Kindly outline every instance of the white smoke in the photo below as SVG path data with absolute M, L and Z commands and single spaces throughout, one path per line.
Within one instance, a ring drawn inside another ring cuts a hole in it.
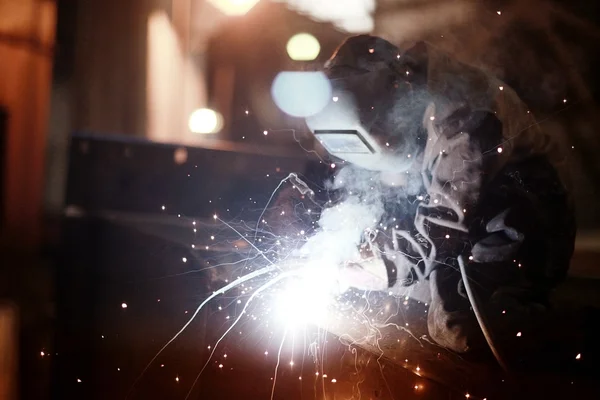
M 318 221 L 319 228 L 300 250 L 302 257 L 306 258 L 312 263 L 317 263 L 325 269 L 341 270 L 350 263 L 358 263 L 362 265 L 366 260 L 361 251 L 361 247 L 368 238 L 373 238 L 377 231 L 377 227 L 385 212 L 383 195 L 377 173 L 360 169 L 352 166 L 344 166 L 331 181 L 326 184 L 327 189 L 333 192 L 340 192 L 341 199 L 323 210 Z M 380 262 L 369 265 L 373 270 L 369 272 L 368 276 L 374 277 L 377 285 L 385 288 L 387 281 L 385 266 Z M 358 286 L 354 284 L 340 282 L 344 286 Z M 340 280 L 348 281 L 341 276 Z M 366 280 L 366 275 L 361 278 Z

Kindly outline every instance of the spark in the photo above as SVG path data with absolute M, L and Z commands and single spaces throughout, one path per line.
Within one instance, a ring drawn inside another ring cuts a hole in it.
M 250 304 L 261 292 L 274 285 L 283 279 L 294 275 L 294 270 L 286 273 L 282 273 L 272 279 L 260 287 L 256 289 L 245 304 L 239 315 L 230 326 L 216 342 L 206 362 L 198 374 L 185 398 L 187 400 L 189 397 L 199 378 L 212 358 L 219 344 L 237 324 L 246 313 L 247 308 Z M 239 278 L 227 286 L 235 285 L 233 286 L 235 287 L 248 280 L 247 277 L 253 273 L 249 274 Z M 263 270 L 270 268 L 266 267 L 255 272 Z M 185 325 L 189 325 L 190 321 Z M 181 329 L 178 334 L 182 332 Z M 195 314 L 199 311 L 198 309 Z
M 331 259 L 323 261 L 321 257 L 310 252 L 301 253 L 304 257 L 294 263 L 278 264 L 273 262 L 274 258 L 257 247 L 258 242 L 270 243 L 268 238 L 259 228 L 266 226 L 261 224 L 265 212 L 277 191 L 285 181 L 292 180 L 295 188 L 303 194 L 308 193 L 309 199 L 314 193 L 294 174 L 290 174 L 287 178 L 281 181 L 269 199 L 256 225 L 253 241 L 251 234 L 242 234 L 231 225 L 214 214 L 212 218 L 228 227 L 257 252 L 255 258 L 262 257 L 268 262 L 268 266 L 239 277 L 209 296 L 198 306 L 193 314 L 178 332 L 168 340 L 150 361 L 133 384 L 130 393 L 144 375 L 150 366 L 165 349 L 184 332 L 208 302 L 234 288 L 243 287 L 242 295 L 247 291 L 252 294 L 248 300 L 244 299 L 244 307 L 238 315 L 231 315 L 231 324 L 213 346 L 208 346 L 209 354 L 206 362 L 196 377 L 186 397 L 188 398 L 209 363 L 215 362 L 219 368 L 223 368 L 223 364 L 218 364 L 214 357 L 221 343 L 238 323 L 241 319 L 246 317 L 248 306 L 263 292 L 277 284 L 277 292 L 267 292 L 276 296 L 272 299 L 272 310 L 267 311 L 281 322 L 285 328 L 277 356 L 277 361 L 271 394 L 273 399 L 281 360 L 282 351 L 288 331 L 292 328 L 309 323 L 324 326 L 331 310 L 331 303 L 341 291 L 337 284 L 338 265 Z M 244 287 L 244 283 L 260 276 L 268 276 L 268 281 L 254 290 L 250 287 Z M 302 241 L 311 239 L 305 237 L 306 232 L 299 230 Z M 289 364 L 292 368 L 296 362 L 289 357 Z M 277 251 L 286 249 L 278 242 Z M 368 318 L 369 327 L 376 320 Z M 331 168 L 336 168 L 336 164 L 330 163 Z M 255 320 L 255 314 L 247 315 Z M 241 304 L 241 299 L 236 299 L 237 304 Z M 268 356 L 269 352 L 265 350 L 263 355 Z M 335 383 L 338 381 L 334 378 L 329 381 Z M 223 354 L 223 359 L 227 358 L 227 354 Z M 252 270 L 249 265 L 245 269 Z M 288 271 L 287 267 L 295 267 Z M 215 235 L 210 235 L 212 241 Z M 319 377 L 319 371 L 314 374 Z M 323 373 L 323 379 L 328 376 Z M 381 326 L 374 327 L 375 331 Z M 224 314 L 219 314 L 221 319 Z M 383 231 L 387 228 L 382 226 Z
M 127 304 L 123 302 L 121 305 L 122 309 L 125 309 L 129 306 Z
M 281 353 L 287 334 L 287 330 L 285 330 L 282 339 L 278 352 L 277 358 L 277 362 L 275 367 L 273 383 L 272 387 L 270 400 L 273 400 L 274 395 L 275 391 L 275 387 L 277 379 L 277 374 L 280 362 L 281 357 Z
M 192 315 L 179 331 L 170 339 L 162 347 L 148 363 L 134 382 L 126 398 L 128 397 L 131 392 L 150 366 L 163 351 L 184 332 L 208 302 L 220 295 L 225 293 L 243 283 L 260 276 L 275 271 L 277 266 L 271 265 L 257 270 L 237 279 L 229 284 L 216 291 L 205 299 L 196 309 Z M 227 333 L 236 324 L 234 323 L 228 330 Z
M 580 360 L 582 356 L 581 357 L 581 353 L 578 353 L 575 358 L 576 360 Z

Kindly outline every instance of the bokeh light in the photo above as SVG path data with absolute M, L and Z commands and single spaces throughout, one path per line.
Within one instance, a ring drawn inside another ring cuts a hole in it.
M 188 157 L 188 153 L 186 148 L 184 147 L 178 147 L 174 152 L 174 162 L 179 165 L 183 164 L 187 161 Z
M 199 134 L 211 134 L 220 131 L 223 125 L 223 119 L 221 115 L 217 112 L 213 110 L 205 108 L 200 108 L 202 109 L 195 110 L 190 116 L 188 123 L 189 128 L 191 132 Z
M 246 14 L 251 9 L 260 1 L 258 0 L 210 0 L 208 1 L 225 14 L 231 16 L 238 16 Z
M 304 327 L 307 325 L 326 326 L 331 315 L 331 307 L 336 296 L 341 294 L 337 267 L 329 265 L 319 265 L 318 266 L 301 268 L 300 272 L 296 278 L 289 281 L 274 298 L 274 307 L 276 311 L 277 319 L 287 329 Z
M 332 92 L 331 85 L 324 73 L 320 72 L 292 72 L 286 71 L 278 74 L 273 82 L 271 90 L 273 100 L 280 109 L 287 114 L 296 117 L 308 117 L 316 114 L 323 110 L 330 101 Z
M 291 59 L 297 61 L 311 61 L 316 59 L 320 52 L 320 43 L 313 35 L 306 33 L 300 33 L 291 37 L 288 42 L 286 48 L 288 54 Z

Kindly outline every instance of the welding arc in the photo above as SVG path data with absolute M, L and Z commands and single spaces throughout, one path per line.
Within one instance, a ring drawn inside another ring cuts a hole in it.
M 457 258 L 462 278 L 467 295 L 472 308 L 478 323 L 481 329 L 485 339 L 496 360 L 505 373 L 509 372 L 508 367 L 494 343 L 491 331 L 488 329 L 488 325 L 485 316 L 480 307 L 481 303 L 472 288 L 462 255 L 457 257 Z

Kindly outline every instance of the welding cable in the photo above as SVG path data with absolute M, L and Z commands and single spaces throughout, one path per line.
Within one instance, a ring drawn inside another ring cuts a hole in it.
M 465 264 L 462 256 L 458 256 L 457 258 L 463 283 L 470 303 L 478 323 L 481 329 L 487 343 L 495 358 L 502 369 L 508 374 L 509 371 L 507 365 L 504 360 L 494 342 L 491 331 L 488 327 L 485 316 L 480 307 L 481 303 L 472 288 Z

